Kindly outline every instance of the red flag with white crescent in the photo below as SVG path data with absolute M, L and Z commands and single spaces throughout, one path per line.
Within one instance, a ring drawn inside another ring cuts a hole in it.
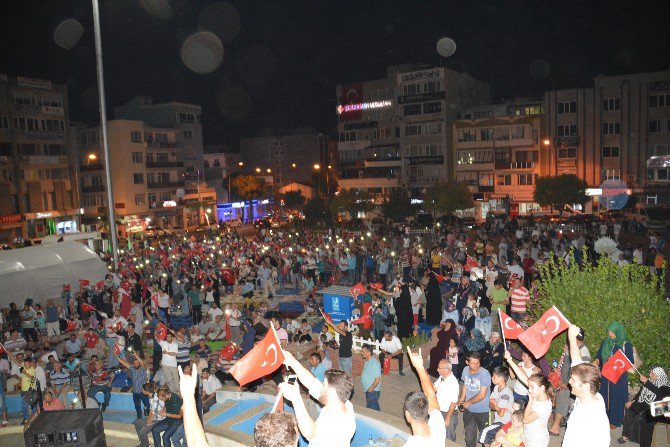
M 158 308 L 158 293 L 153 293 L 151 296 L 152 305 L 154 308 Z
M 435 277 L 439 284 L 445 281 L 446 279 L 444 276 L 437 273 L 433 271 L 431 271 Z
M 93 306 L 87 303 L 83 303 L 81 306 L 81 310 L 84 312 L 92 312 L 96 311 L 96 308 Z
M 162 341 L 166 338 L 168 331 L 167 326 L 161 322 L 159 322 L 155 330 L 154 334 L 157 339 Z
M 370 287 L 376 290 L 380 290 L 383 289 L 384 285 L 380 282 L 370 283 Z
M 350 294 L 355 298 L 365 293 L 366 291 L 366 287 L 360 282 L 350 288 Z
M 524 329 L 514 320 L 504 312 L 501 310 L 499 310 L 501 323 L 501 328 L 503 339 L 507 340 L 512 339 L 518 339 L 520 335 L 524 332 Z
M 621 349 L 618 349 L 607 361 L 603 366 L 601 374 L 613 383 L 617 383 L 622 375 L 630 369 L 634 367 L 633 363 L 626 356 Z
M 518 340 L 531 352 L 536 359 L 538 359 L 545 355 L 549 348 L 553 339 L 562 332 L 568 329 L 570 323 L 554 306 L 546 311 L 540 319 L 528 329 L 518 336 Z
M 235 344 L 231 342 L 223 348 L 221 350 L 217 363 L 224 361 L 228 361 L 232 359 L 233 356 L 238 349 L 236 345 Z
M 272 373 L 283 365 L 284 357 L 279 340 L 273 327 L 267 333 L 263 340 L 255 345 L 255 347 L 233 365 L 229 372 L 237 381 L 241 386 Z
M 90 285 L 90 281 L 87 279 L 79 279 L 79 283 L 80 289 Z

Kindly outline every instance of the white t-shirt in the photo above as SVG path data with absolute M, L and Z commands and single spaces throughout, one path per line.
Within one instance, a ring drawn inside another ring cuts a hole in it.
M 207 379 L 203 379 L 201 385 L 203 391 L 204 391 L 205 395 L 209 395 L 213 393 L 217 390 L 222 387 L 222 385 L 218 378 L 211 374 Z
M 571 414 L 567 422 L 567 426 L 562 445 L 564 447 L 578 447 L 582 446 L 597 447 L 608 447 L 610 444 L 610 432 L 609 423 L 603 398 L 599 393 L 596 393 L 596 400 L 583 402 L 577 397 Z
M 346 413 L 336 412 L 326 407 L 323 407 L 315 423 L 316 425 L 315 436 L 309 442 L 309 447 L 349 447 L 352 439 L 356 430 L 356 425 L 354 409 L 350 401 L 346 401 L 345 405 Z M 324 385 L 316 378 L 312 376 L 313 382 L 304 384 L 308 389 L 311 396 L 318 400 Z
M 162 308 L 165 308 L 169 307 L 169 296 L 167 293 L 163 292 L 159 292 L 158 295 L 158 306 Z
M 216 316 L 221 315 L 223 315 L 223 310 L 222 310 L 219 307 L 215 308 L 210 308 L 208 312 L 213 322 L 215 320 Z
M 522 396 L 528 396 L 528 389 L 526 385 L 525 385 L 517 378 L 516 382 L 514 386 L 513 391 Z M 529 368 L 525 367 L 523 362 L 518 363 L 518 367 L 524 371 L 527 377 L 529 377 L 533 374 L 534 366 L 532 366 Z
M 397 336 L 392 336 L 392 340 L 388 341 L 384 338 L 380 341 L 380 350 L 386 351 L 390 353 L 394 353 L 398 351 L 402 351 L 402 344 L 400 340 Z
M 172 355 L 165 355 L 167 352 L 176 354 L 178 351 L 178 344 L 174 341 L 170 343 L 166 341 L 160 341 L 159 344 L 161 347 L 163 353 L 161 361 L 161 365 L 169 367 L 177 367 L 177 361 L 176 356 Z
M 428 437 L 413 435 L 409 437 L 404 447 L 442 447 L 445 445 L 446 433 L 446 427 L 441 412 L 438 410 L 432 410 L 430 413 L 428 423 L 430 430 L 430 436 Z
M 532 422 L 524 425 L 524 431 L 525 443 L 527 447 L 547 447 L 549 442 L 549 434 L 547 426 L 552 410 L 552 403 L 549 399 L 545 401 L 534 401 L 532 409 L 539 417 Z M 590 444 L 580 444 L 585 446 Z
M 458 402 L 459 392 L 459 386 L 458 381 L 452 372 L 447 378 L 440 377 L 434 383 L 437 398 L 440 409 L 440 411 L 445 412 L 449 410 L 451 403 Z

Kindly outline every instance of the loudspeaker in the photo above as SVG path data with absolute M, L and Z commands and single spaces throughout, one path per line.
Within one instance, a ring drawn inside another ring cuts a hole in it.
M 69 410 L 41 412 L 24 433 L 25 447 L 47 447 L 51 446 L 66 447 L 106 447 L 106 442 L 101 411 L 97 409 L 84 409 L 80 410 Z

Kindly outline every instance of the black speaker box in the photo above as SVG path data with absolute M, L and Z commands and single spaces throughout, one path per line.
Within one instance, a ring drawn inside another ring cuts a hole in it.
M 106 442 L 101 411 L 97 409 L 83 409 L 79 410 L 69 410 L 41 412 L 24 433 L 25 447 L 48 447 L 52 446 L 67 447 L 106 447 Z

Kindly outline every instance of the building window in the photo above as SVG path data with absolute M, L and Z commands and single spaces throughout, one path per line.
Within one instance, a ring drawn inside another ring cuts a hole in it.
M 507 186 L 512 185 L 512 176 L 508 174 L 509 175 L 497 175 L 497 179 L 496 184 L 498 186 Z
M 604 122 L 606 123 L 602 123 L 602 131 L 603 135 L 607 135 L 620 134 L 620 123 L 618 122 Z
M 559 137 L 572 136 L 577 136 L 577 125 L 573 124 L 574 125 L 561 125 L 557 126 L 557 134 Z
M 423 84 L 423 91 L 427 93 L 432 92 L 436 92 L 440 90 L 440 83 L 441 82 L 438 81 L 434 82 L 428 82 Z
M 7 129 L 8 127 L 8 117 L 6 116 L 0 116 L 0 129 Z
M 407 125 L 409 126 L 405 126 L 405 135 L 408 136 L 412 136 L 421 135 L 422 133 L 422 125 Z
M 535 162 L 539 162 L 539 151 L 517 151 L 514 155 L 517 163 Z
M 193 136 L 193 132 L 190 130 L 184 130 L 183 133 L 184 138 L 191 139 Z
M 407 95 L 411 95 L 420 94 L 421 92 L 421 84 L 409 84 L 404 86 L 404 94 Z
M 442 107 L 441 102 L 437 101 L 439 102 L 424 103 L 423 108 L 424 114 L 437 113 L 441 112 L 442 111 Z
M 667 122 L 664 120 L 660 120 L 656 119 L 658 120 L 650 120 L 648 125 L 649 131 L 650 133 L 654 133 L 667 131 Z
M 656 144 L 654 149 L 653 151 L 653 155 L 659 156 L 670 155 L 670 144 Z
M 494 138 L 494 130 L 491 128 L 483 128 L 485 129 L 480 129 L 480 141 L 492 141 Z
M 659 180 L 668 180 L 668 170 L 666 169 L 660 169 L 656 170 L 657 175 L 656 179 Z
M 143 163 L 143 154 L 140 152 L 132 152 L 132 162 L 135 163 Z
M 442 132 L 442 127 L 441 123 L 426 123 L 424 126 L 424 133 L 428 135 L 433 134 L 441 134 Z
M 525 126 L 511 126 L 511 139 L 523 139 L 525 135 Z
M 572 147 L 574 148 L 562 148 L 558 149 L 558 158 L 576 158 L 576 148 Z
M 476 131 L 473 129 L 462 129 L 458 131 L 458 142 L 472 142 L 476 141 Z
M 178 118 L 179 122 L 184 123 L 192 124 L 195 123 L 195 115 L 193 114 L 188 113 L 180 112 L 178 116 Z
M 665 107 L 670 106 L 670 94 L 661 94 L 657 95 L 653 95 L 648 97 L 648 103 L 650 108 Z
M 524 114 L 527 115 L 541 115 L 545 113 L 545 108 L 541 106 L 532 106 L 530 107 L 525 107 L 524 110 Z
M 617 147 L 604 146 L 603 148 L 602 146 L 602 157 L 605 158 L 618 158 L 620 155 L 620 149 L 621 148 Z
M 131 131 L 130 138 L 131 142 L 142 142 L 142 136 L 141 132 L 137 131 Z
M 133 180 L 134 184 L 143 184 L 144 182 L 144 174 L 142 173 L 134 173 L 133 176 Z
M 355 131 L 350 131 L 352 132 L 341 132 L 339 135 L 339 141 L 343 142 L 350 141 L 357 141 L 357 135 Z
M 405 105 L 403 108 L 403 112 L 405 116 L 418 115 L 422 114 L 422 109 L 421 104 L 412 104 L 410 105 Z
M 607 98 L 602 100 L 602 107 L 603 111 L 609 111 L 620 110 L 621 108 L 621 103 L 620 98 Z
M 146 203 L 145 194 L 143 193 L 141 194 L 135 194 L 135 205 L 145 205 Z
M 560 114 L 572 114 L 576 113 L 576 104 L 575 100 L 570 102 L 561 102 L 557 104 L 557 113 Z
M 518 184 L 521 185 L 526 186 L 533 185 L 533 178 L 534 174 L 519 174 L 518 177 Z

